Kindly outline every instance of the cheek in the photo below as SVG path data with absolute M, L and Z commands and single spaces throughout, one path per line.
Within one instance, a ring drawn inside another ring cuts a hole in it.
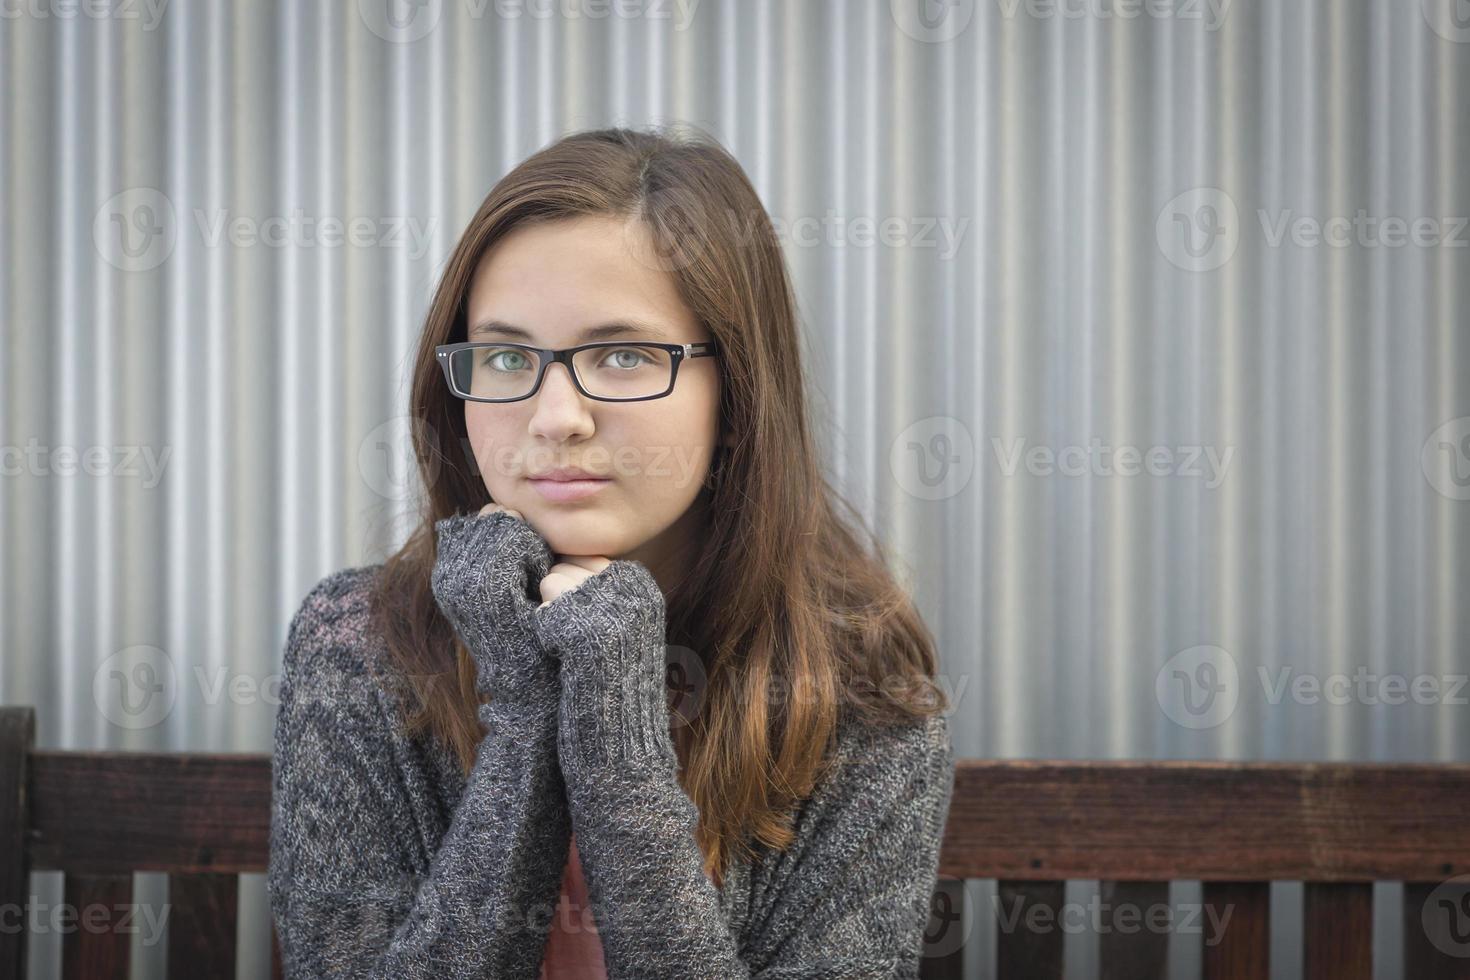
M 466 403 L 465 416 L 467 436 L 475 463 L 492 496 L 498 497 L 515 477 L 518 463 L 509 450 L 515 448 L 514 423 L 507 412 L 485 410 L 491 406 L 474 403 Z
M 690 404 L 673 405 L 661 424 L 649 427 L 646 439 L 638 443 L 647 462 L 647 471 L 638 475 L 647 493 L 663 501 L 687 504 L 698 494 L 708 470 L 718 436 L 718 416 L 715 408 L 690 398 Z

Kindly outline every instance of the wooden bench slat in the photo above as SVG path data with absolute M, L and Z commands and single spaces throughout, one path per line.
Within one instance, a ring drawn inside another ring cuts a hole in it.
M 1165 880 L 1438 881 L 1470 870 L 1470 764 L 1269 763 L 1265 762 L 960 760 L 941 859 L 941 873 L 958 878 Z
M 67 874 L 64 880 L 64 901 L 69 913 L 69 921 L 62 937 L 62 975 L 65 980 L 128 980 L 131 954 L 131 933 L 120 930 L 122 911 L 132 903 L 133 879 L 132 874 Z
M 1000 980 L 1059 980 L 1063 975 L 1064 935 L 1059 918 L 1065 901 L 1065 881 L 998 880 L 996 913 L 997 961 L 996 977 Z
M 1222 923 L 1222 932 L 1216 937 L 1207 932 L 1203 948 L 1202 980 L 1268 980 L 1270 965 L 1270 885 L 1266 882 L 1203 882 L 1203 903 L 1206 907 L 1205 923 L 1208 930 L 1214 922 Z
M 193 873 L 169 875 L 169 900 L 171 911 L 168 929 L 168 968 L 170 976 L 225 978 L 235 977 L 237 934 L 238 878 L 234 874 Z
M 1405 886 L 1403 905 L 1403 976 L 1428 980 L 1470 980 L 1470 878 L 1441 883 L 1410 883 Z
M 1099 886 L 1102 916 L 1099 946 L 1101 980 L 1165 980 L 1168 976 L 1168 953 L 1169 931 L 1150 927 L 1150 909 L 1157 905 L 1169 906 L 1170 887 L 1168 882 L 1101 881 Z
M 33 788 L 31 868 L 102 873 L 144 871 L 257 873 L 268 869 L 271 784 L 270 756 L 258 754 L 205 754 L 36 751 L 31 756 L 31 784 Z M 96 819 L 104 811 L 108 819 Z
M 1303 980 L 1372 980 L 1372 900 L 1373 888 L 1371 883 L 1331 883 L 1309 882 L 1305 884 L 1303 926 Z

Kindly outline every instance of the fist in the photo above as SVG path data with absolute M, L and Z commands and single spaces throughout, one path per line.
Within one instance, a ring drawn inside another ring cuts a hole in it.
M 430 583 L 437 604 L 480 664 L 482 681 L 489 683 L 489 674 L 498 677 L 493 686 L 505 693 L 520 680 L 530 681 L 543 667 L 535 624 L 537 587 L 550 570 L 552 553 L 546 541 L 518 512 L 491 502 L 474 515 L 455 515 L 435 523 L 438 551 Z

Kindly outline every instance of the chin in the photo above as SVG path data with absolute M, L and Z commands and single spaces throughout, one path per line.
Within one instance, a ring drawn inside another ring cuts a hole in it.
M 637 545 L 616 529 L 608 528 L 606 516 L 591 514 L 552 511 L 537 514 L 531 521 L 555 553 L 564 555 L 587 556 L 601 556 L 615 559 L 633 549 Z

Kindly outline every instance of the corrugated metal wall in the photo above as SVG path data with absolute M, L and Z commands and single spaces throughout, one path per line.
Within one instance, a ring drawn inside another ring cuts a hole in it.
M 374 0 L 326 4 L 15 0 L 0 7 L 0 313 L 0 532 L 0 702 L 36 704 L 45 747 L 268 750 L 276 671 L 290 613 L 322 574 L 386 554 L 407 527 L 406 363 L 441 262 L 482 196 L 514 162 L 573 128 L 688 120 L 709 129 L 741 159 L 782 231 L 798 287 L 834 475 L 892 543 L 943 647 L 960 755 L 1470 760 L 1470 709 L 1455 679 L 1470 670 L 1470 323 L 1470 23 L 1462 0 L 1160 0 L 773 2 L 718 0 Z M 265 936 L 264 886 L 249 882 L 245 931 Z M 137 966 L 156 969 L 162 951 L 138 941 Z

